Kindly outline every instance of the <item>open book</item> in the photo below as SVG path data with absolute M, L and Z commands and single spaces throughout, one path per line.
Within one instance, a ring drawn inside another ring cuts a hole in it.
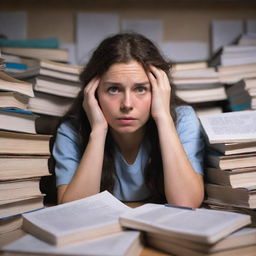
M 140 237 L 140 232 L 134 231 L 124 231 L 119 233 L 110 235 L 100 238 L 89 241 L 79 243 L 74 245 L 70 245 L 60 248 L 42 241 L 30 235 L 26 235 L 18 240 L 4 247 L 3 250 L 5 254 L 10 256 L 13 255 L 49 255 L 82 256 L 114 256 L 112 255 L 121 256 L 139 256 L 141 252 L 142 248 Z
M 256 118 L 256 110 L 248 110 L 246 111 L 240 111 L 224 113 L 210 115 L 206 115 L 198 116 L 201 122 L 205 132 L 211 144 L 218 143 L 243 142 L 248 142 L 256 140 L 256 130 L 255 126 Z
M 82 199 L 30 213 L 24 214 L 23 229 L 28 232 L 49 243 L 59 246 L 67 245 L 73 243 L 84 240 L 88 240 L 120 231 L 124 228 L 130 228 L 148 232 L 170 236 L 208 244 L 214 243 L 238 229 L 251 223 L 250 216 L 243 214 L 215 210 L 201 209 L 182 208 L 175 206 L 155 204 L 147 204 L 132 209 L 121 202 L 108 192 L 104 192 Z
M 74 243 L 79 241 L 86 240 L 102 236 L 121 231 L 122 229 L 119 223 L 119 216 L 123 213 L 131 209 L 113 196 L 108 192 L 106 191 L 89 197 L 64 204 L 29 213 L 23 215 L 23 229 L 28 232 L 47 242 L 60 246 Z
M 167 236 L 174 237 L 207 244 L 212 244 L 225 237 L 234 231 L 250 223 L 251 221 L 250 216 L 231 212 L 220 211 L 216 210 L 183 208 L 175 206 L 152 204 L 146 204 L 136 208 L 120 216 L 120 221 L 122 226 L 125 227 Z

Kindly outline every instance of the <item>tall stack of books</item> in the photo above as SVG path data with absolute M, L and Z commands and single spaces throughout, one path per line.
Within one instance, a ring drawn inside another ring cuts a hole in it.
M 172 81 L 176 88 L 176 92 L 177 96 L 189 104 L 193 105 L 198 113 L 207 112 L 222 112 L 222 108 L 220 102 L 225 101 L 227 97 L 226 94 L 224 84 L 220 83 L 218 73 L 214 68 L 208 66 L 207 62 L 195 62 L 193 63 L 178 63 L 173 65 L 172 73 L 173 81 Z
M 229 107 L 231 111 L 236 111 L 248 109 L 256 109 L 256 74 L 254 78 L 246 78 L 239 81 L 227 87 L 226 91 L 227 93 L 229 103 Z
M 61 116 L 65 114 L 71 106 L 74 99 L 78 94 L 81 89 L 81 85 L 79 77 L 83 67 L 46 60 L 40 60 L 39 65 L 39 75 L 33 79 L 35 97 L 29 99 L 28 106 L 29 110 L 36 113 L 40 115 L 40 116 L 36 123 L 37 131 L 38 133 L 49 134 L 53 134 L 59 121 Z
M 21 226 L 21 213 L 38 209 L 43 207 L 43 195 L 40 190 L 40 177 L 50 175 L 48 168 L 48 159 L 50 155 L 49 142 L 51 136 L 36 134 L 35 125 L 36 116 L 31 112 L 27 110 L 27 105 L 29 98 L 34 96 L 32 88 L 32 84 L 18 80 L 0 70 L 0 235 L 18 228 Z
M 255 99 L 256 95 L 255 90 L 255 85 L 256 73 L 256 51 L 255 34 L 242 34 L 239 40 L 237 40 L 236 44 L 223 46 L 210 60 L 210 66 L 215 66 L 218 70 L 220 82 L 224 83 L 226 86 L 226 91 L 228 99 L 228 111 L 236 111 L 248 109 L 254 109 L 256 104 Z
M 256 131 L 255 127 L 256 113 L 255 109 L 254 110 L 240 111 L 224 113 L 208 116 L 201 116 L 200 120 L 204 129 L 209 145 L 209 150 L 207 153 L 207 161 L 208 167 L 206 171 L 206 182 L 205 186 L 207 195 L 206 203 L 213 207 L 247 213 L 252 216 L 253 224 L 256 225 L 256 137 Z
M 28 102 L 27 109 L 40 115 L 36 122 L 36 129 L 38 133 L 47 134 L 53 134 L 60 120 L 60 117 L 64 115 L 70 107 L 75 97 L 76 97 L 81 88 L 81 85 L 79 81 L 79 75 L 82 69 L 81 67 L 67 64 L 68 62 L 68 51 L 64 49 L 54 48 L 42 48 L 42 46 L 56 47 L 56 40 L 45 40 L 41 39 L 34 42 L 33 40 L 26 40 L 29 42 L 25 42 L 27 47 L 19 47 L 22 42 L 14 42 L 16 47 L 9 47 L 5 46 L 1 47 L 2 56 L 5 58 L 6 72 L 16 78 L 33 83 L 35 93 L 35 97 L 29 99 Z
M 149 245 L 178 256 L 195 255 L 199 256 L 208 255 L 246 255 L 252 255 L 256 248 L 256 229 L 246 227 L 251 223 L 250 216 L 244 214 L 207 209 L 195 209 L 171 205 L 147 204 L 131 209 L 108 192 L 104 191 L 93 196 L 23 215 L 23 228 L 28 234 L 1 249 L 8 255 L 17 255 L 21 253 L 25 255 L 40 255 L 44 254 L 53 255 L 93 255 L 97 256 L 118 255 L 122 256 L 135 255 L 142 255 L 141 250 L 145 241 Z M 140 236 L 144 235 L 145 239 L 141 240 Z

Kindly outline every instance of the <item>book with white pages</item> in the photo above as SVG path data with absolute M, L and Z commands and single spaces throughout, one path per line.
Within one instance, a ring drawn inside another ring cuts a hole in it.
M 201 243 L 196 243 L 191 241 L 178 238 L 174 238 L 162 235 L 151 233 L 146 233 L 146 240 L 149 245 L 154 245 L 161 250 L 161 243 L 166 244 L 166 246 L 171 243 L 193 250 L 204 253 L 210 253 L 219 252 L 224 250 L 228 250 L 245 246 L 256 245 L 256 228 L 249 227 L 245 227 L 236 231 L 212 245 L 208 245 Z
M 30 233 L 47 242 L 58 246 L 62 246 L 80 241 L 84 241 L 122 231 L 122 228 L 119 222 L 119 216 L 123 213 L 131 210 L 130 208 L 106 191 L 94 195 L 83 199 L 82 199 L 51 207 L 35 212 L 28 213 L 23 215 L 23 230 Z
M 250 216 L 236 213 L 205 209 L 202 208 L 194 209 L 186 207 L 180 207 L 167 205 L 153 204 L 146 204 L 136 208 L 120 216 L 120 222 L 123 227 L 130 228 L 162 235 L 167 235 L 175 238 L 179 238 L 207 244 L 213 244 L 235 231 L 251 223 Z
M 13 242 L 5 246 L 3 249 L 5 255 L 35 255 L 33 256 L 42 255 L 50 255 L 73 256 L 135 256 L 139 256 L 143 248 L 140 237 L 140 232 L 136 231 L 122 231 L 122 232 L 115 234 L 110 235 L 89 241 L 77 243 L 73 245 L 69 245 L 61 248 L 55 246 L 47 243 L 32 236 L 28 234 Z
M 256 128 L 255 124 L 256 120 L 256 110 L 248 110 L 244 111 L 240 111 L 223 113 L 211 115 L 207 115 L 199 116 L 199 118 L 206 134 L 210 143 L 212 144 L 217 143 L 248 142 L 252 141 L 256 141 Z

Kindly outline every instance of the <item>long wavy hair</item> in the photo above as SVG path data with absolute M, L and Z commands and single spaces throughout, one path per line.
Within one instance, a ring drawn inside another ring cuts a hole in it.
M 148 39 L 140 34 L 132 33 L 121 33 L 109 37 L 102 41 L 93 53 L 89 61 L 80 76 L 80 79 L 85 88 L 93 77 L 100 77 L 108 70 L 110 66 L 116 63 L 127 63 L 134 60 L 141 64 L 147 72 L 150 64 L 164 71 L 167 75 L 169 79 L 171 88 L 171 97 L 170 112 L 174 121 L 176 121 L 175 109 L 176 103 L 175 89 L 171 82 L 170 74 L 171 64 L 165 60 L 155 45 Z M 155 202 L 165 202 L 163 168 L 157 128 L 153 119 L 150 117 L 146 124 L 146 131 L 145 135 L 152 146 L 149 159 L 144 172 L 145 183 L 152 195 L 148 201 Z M 77 129 L 82 150 L 84 151 L 88 142 L 91 129 L 88 119 L 82 105 L 84 98 L 83 87 L 68 113 L 63 117 L 62 122 L 69 119 Z M 113 191 L 115 180 L 115 172 L 113 152 L 113 139 L 109 131 L 107 134 L 104 152 L 104 156 L 101 183 L 101 190 Z

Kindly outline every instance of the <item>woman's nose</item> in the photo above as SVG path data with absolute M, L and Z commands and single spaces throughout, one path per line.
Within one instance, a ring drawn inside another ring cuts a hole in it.
M 132 100 L 132 96 L 130 92 L 125 92 L 122 99 L 121 106 L 120 106 L 122 111 L 129 111 L 133 109 Z

